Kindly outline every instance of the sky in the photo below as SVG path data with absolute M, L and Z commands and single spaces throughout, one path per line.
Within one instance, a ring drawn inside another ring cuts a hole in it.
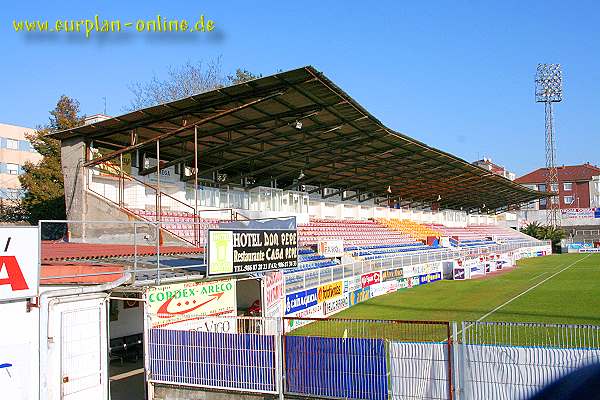
M 114 0 L 31 0 L 4 4 L 0 9 L 0 122 L 31 127 L 46 123 L 59 96 L 64 94 L 79 100 L 83 114 L 103 113 L 105 97 L 108 115 L 122 115 L 132 99 L 130 84 L 165 76 L 170 66 L 221 58 L 224 73 L 240 68 L 265 75 L 306 65 L 314 65 L 390 128 L 472 162 L 485 156 L 521 175 L 544 165 L 544 106 L 534 101 L 534 77 L 537 63 L 561 63 L 564 73 L 564 101 L 555 105 L 558 164 L 600 163 L 600 95 L 600 2 L 530 1 L 437 1 L 423 2 L 393 1 L 304 1 Z M 169 18 L 195 20 L 201 15 L 214 20 L 215 30 L 210 33 L 91 33 L 87 40 L 84 34 L 14 32 L 13 21 L 42 19 L 48 21 L 93 18 L 97 14 L 101 19 L 150 20 L 158 14 Z

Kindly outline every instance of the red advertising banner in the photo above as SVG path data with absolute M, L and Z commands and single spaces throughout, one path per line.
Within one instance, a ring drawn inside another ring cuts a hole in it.
M 361 287 L 364 288 L 381 282 L 381 273 L 379 272 L 370 272 L 372 273 L 368 273 L 361 275 Z

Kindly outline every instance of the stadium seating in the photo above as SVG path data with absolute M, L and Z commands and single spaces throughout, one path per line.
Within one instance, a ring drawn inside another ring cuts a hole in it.
M 410 244 L 388 245 L 378 245 L 361 247 L 353 246 L 346 248 L 347 251 L 351 251 L 352 256 L 365 260 L 375 260 L 385 258 L 395 257 L 403 255 L 403 253 L 419 251 L 428 251 L 439 247 L 437 246 L 428 246 L 421 243 L 412 243 Z
M 393 230 L 398 231 L 409 234 L 413 238 L 418 241 L 426 241 L 428 237 L 433 236 L 437 237 L 442 236 L 440 232 L 427 226 L 423 225 L 411 220 L 405 219 L 381 219 L 377 221 L 389 228 Z
M 284 270 L 284 274 L 288 274 L 296 272 L 303 271 L 312 270 L 335 265 L 339 265 L 339 261 L 330 259 L 318 254 L 313 250 L 309 248 L 298 248 L 298 268 L 288 269 Z
M 440 232 L 444 236 L 457 237 L 461 245 L 469 241 L 476 241 L 489 240 L 488 238 L 506 239 L 515 238 L 522 238 L 522 234 L 512 229 L 504 227 L 489 225 L 472 225 L 465 227 L 448 227 L 438 224 L 429 224 L 427 226 Z
M 174 211 L 165 211 L 160 214 L 160 219 L 162 222 L 162 228 L 179 237 L 189 242 L 194 243 L 194 239 L 197 235 L 200 244 L 204 243 L 207 229 L 212 228 L 218 228 L 219 220 L 217 219 L 195 218 L 194 214 L 190 213 Z M 155 211 L 149 211 L 141 209 L 130 210 L 143 219 L 150 221 L 157 221 L 157 215 Z
M 299 225 L 298 230 L 300 245 L 316 245 L 320 240 L 329 239 L 340 239 L 344 240 L 344 246 L 363 246 L 387 244 L 413 244 L 417 242 L 407 234 L 389 229 L 385 226 L 375 221 L 369 220 L 358 221 L 350 220 L 340 220 L 323 219 L 319 220 L 314 220 L 307 224 Z

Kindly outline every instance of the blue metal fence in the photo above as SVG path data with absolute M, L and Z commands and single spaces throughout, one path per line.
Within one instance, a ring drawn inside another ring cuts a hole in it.
M 154 382 L 244 391 L 276 393 L 275 342 L 271 335 L 216 333 L 161 329 L 150 329 L 148 337 L 148 350 L 150 373 L 150 380 Z
M 384 340 L 380 339 L 334 338 L 295 336 L 285 336 L 285 360 L 287 392 L 301 395 L 359 399 L 387 399 L 388 393 L 388 381 Z

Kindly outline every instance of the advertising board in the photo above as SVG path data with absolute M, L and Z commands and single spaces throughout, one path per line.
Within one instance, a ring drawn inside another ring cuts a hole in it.
M 269 317 L 280 317 L 281 315 L 282 303 L 284 287 L 283 282 L 283 273 L 280 271 L 273 271 L 265 274 L 264 281 L 264 316 Z
M 38 227 L 12 227 L 0 227 L 0 301 L 22 299 L 37 296 L 39 287 L 39 246 Z
M 349 307 L 349 300 L 348 296 L 343 296 L 336 299 L 328 300 L 323 303 L 323 315 L 326 317 L 330 315 L 341 311 Z
M 352 292 L 361 288 L 361 277 L 359 276 L 354 276 L 344 280 L 344 288 L 343 292 L 346 293 Z
M 600 218 L 600 208 L 574 208 L 572 209 L 561 209 L 561 217 L 566 219 L 589 218 Z
M 382 272 L 382 279 L 385 283 L 385 281 L 389 281 L 396 280 L 403 277 L 403 270 L 402 268 L 398 268 L 396 269 L 388 270 Z
M 219 229 L 208 229 L 208 260 L 207 275 L 212 276 L 220 276 L 267 271 L 297 267 L 297 230 L 241 230 Z
M 371 285 L 370 288 L 370 296 L 375 297 L 386 294 L 395 292 L 398 288 L 398 280 L 389 281 Z
M 317 292 L 317 288 L 312 288 L 306 290 L 286 295 L 285 315 L 289 315 L 308 308 L 318 304 Z
M 361 275 L 361 287 L 364 288 L 372 285 L 381 282 L 381 273 L 379 272 L 370 272 L 372 273 L 368 273 Z
M 224 318 L 211 318 L 209 317 L 237 315 L 236 284 L 235 280 L 218 280 L 216 281 L 199 281 L 149 287 L 146 292 L 152 328 L 157 328 L 195 330 L 211 332 L 235 332 L 237 327 L 235 321 L 230 321 Z
M 344 254 L 344 241 L 340 239 L 325 239 L 327 240 L 322 240 L 318 242 L 317 250 L 318 254 L 322 255 L 327 258 L 342 257 Z
M 369 299 L 371 297 L 370 294 L 370 289 L 369 287 L 365 287 L 354 291 L 355 292 L 350 292 L 348 296 L 349 302 L 349 306 L 352 306 Z
M 454 267 L 453 272 L 453 280 L 465 280 L 466 278 L 466 272 L 464 267 Z
M 323 302 L 327 300 L 335 298 L 343 294 L 343 285 L 342 281 L 338 281 L 329 284 L 323 285 L 318 288 L 317 298 L 319 303 Z

